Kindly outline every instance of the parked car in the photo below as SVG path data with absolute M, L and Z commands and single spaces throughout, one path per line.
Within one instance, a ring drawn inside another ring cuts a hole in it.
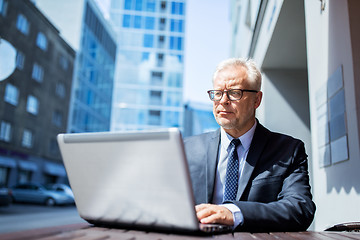
M 10 205 L 11 201 L 11 190 L 5 187 L 1 187 L 0 185 L 0 206 L 6 206 Z
M 39 184 L 31 183 L 26 183 L 17 185 L 11 189 L 12 193 L 12 198 L 14 202 L 18 202 L 37 203 L 44 204 L 48 206 L 60 205 L 73 204 L 75 199 L 68 195 L 63 192 L 46 189 L 43 185 Z
M 74 199 L 74 195 L 72 190 L 69 185 L 59 183 L 56 183 L 52 184 L 47 184 L 45 187 L 50 190 L 53 190 L 57 192 L 62 192 L 64 193 L 73 199 Z

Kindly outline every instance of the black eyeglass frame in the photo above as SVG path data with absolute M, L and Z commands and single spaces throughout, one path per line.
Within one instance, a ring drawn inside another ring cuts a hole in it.
M 226 91 L 218 90 L 208 90 L 207 92 L 211 101 L 215 101 L 216 102 L 221 101 L 222 97 L 223 97 L 224 93 L 226 93 L 229 100 L 232 101 L 236 101 L 241 99 L 243 95 L 243 92 L 252 92 L 256 93 L 260 92 L 256 90 L 242 89 L 231 89 L 229 90 L 224 90 Z M 239 98 L 237 99 L 233 99 L 233 97 L 230 97 L 229 92 L 233 92 L 231 91 L 240 91 L 241 94 Z M 214 95 L 214 92 L 221 92 L 221 96 L 219 100 L 214 100 L 214 97 L 211 96 Z

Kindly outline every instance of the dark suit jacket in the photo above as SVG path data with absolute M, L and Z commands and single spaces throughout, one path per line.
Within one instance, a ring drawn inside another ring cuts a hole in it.
M 307 157 L 303 142 L 288 136 L 270 131 L 258 123 L 248 154 L 240 182 L 236 201 L 231 202 L 239 207 L 244 217 L 244 223 L 237 227 L 236 231 L 249 231 L 253 232 L 266 231 L 299 231 L 306 230 L 314 218 L 315 208 L 310 191 Z M 220 130 L 191 137 L 184 140 L 186 153 L 188 161 L 196 204 L 205 203 L 211 203 L 213 197 L 220 139 Z

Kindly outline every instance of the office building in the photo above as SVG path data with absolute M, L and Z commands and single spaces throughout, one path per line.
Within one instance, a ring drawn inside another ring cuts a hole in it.
M 163 127 L 183 127 L 183 102 L 182 98 L 183 84 L 185 21 L 185 0 L 179 0 L 173 1 L 165 0 L 111 0 L 110 18 L 117 35 L 117 63 L 115 75 L 113 105 L 111 127 L 114 131 L 147 129 Z
M 114 72 L 116 56 L 116 37 L 109 23 L 105 18 L 97 3 L 93 0 L 88 0 L 74 1 L 70 0 L 58 1 L 36 0 L 36 4 L 56 25 L 60 26 L 61 31 L 65 39 L 69 41 L 74 47 L 77 52 L 76 56 L 76 60 L 69 117 L 68 132 L 87 132 L 110 131 L 110 126 Z
M 104 18 L 102 14 L 93 1 L 85 1 L 84 15 L 82 23 L 80 48 L 77 54 L 70 114 L 69 121 L 69 132 L 89 132 L 110 131 L 110 124 L 112 99 L 114 70 L 116 55 L 116 47 L 115 38 L 110 27 Z
M 299 1 L 290 0 L 268 1 L 232 0 L 232 52 L 235 57 L 253 57 L 263 71 L 263 101 L 258 113 L 259 120 L 266 126 L 273 130 L 289 134 L 304 141 L 309 158 L 309 166 L 313 196 L 317 209 L 312 228 L 316 230 L 322 230 L 335 224 L 359 220 L 360 208 L 356 206 L 360 200 L 360 176 L 358 172 L 360 168 L 359 133 L 360 124 L 359 117 L 360 97 L 358 93 L 360 85 L 360 61 L 359 20 L 360 2 L 353 0 L 325 0 L 315 1 L 311 0 Z
M 219 127 L 214 117 L 213 112 L 212 103 L 208 104 L 192 102 L 188 102 L 185 104 L 184 117 L 184 129 L 182 133 L 183 137 L 186 137 L 200 134 L 205 132 L 216 131 Z
M 11 186 L 17 183 L 28 182 L 32 181 L 45 183 L 66 182 L 66 174 L 64 169 L 56 140 L 57 133 L 66 131 L 75 55 L 74 51 L 59 35 L 58 29 L 28 0 L 0 0 L 0 36 L 14 46 L 17 50 L 15 71 L 7 78 L 0 82 L 0 185 Z

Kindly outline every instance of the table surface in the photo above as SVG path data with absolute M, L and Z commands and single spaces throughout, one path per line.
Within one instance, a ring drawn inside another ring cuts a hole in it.
M 347 239 L 351 240 L 356 239 L 360 239 L 360 232 L 314 232 L 310 231 L 304 232 L 282 232 L 260 233 L 254 233 L 240 232 L 223 234 L 208 236 L 195 236 L 172 234 L 159 233 L 120 229 L 116 229 L 96 227 L 85 223 L 81 223 L 79 224 L 75 224 L 39 229 L 3 234 L 0 235 L 1 240 L 21 240 L 25 239 L 30 240 L 78 240 L 108 240 L 119 239 L 140 240 L 145 239 L 149 240 L 172 239 L 176 240 L 185 239 L 242 239 L 246 240 L 263 239 L 267 240 L 276 239 L 302 240 L 309 239 L 317 239 L 321 240 L 326 239 Z

